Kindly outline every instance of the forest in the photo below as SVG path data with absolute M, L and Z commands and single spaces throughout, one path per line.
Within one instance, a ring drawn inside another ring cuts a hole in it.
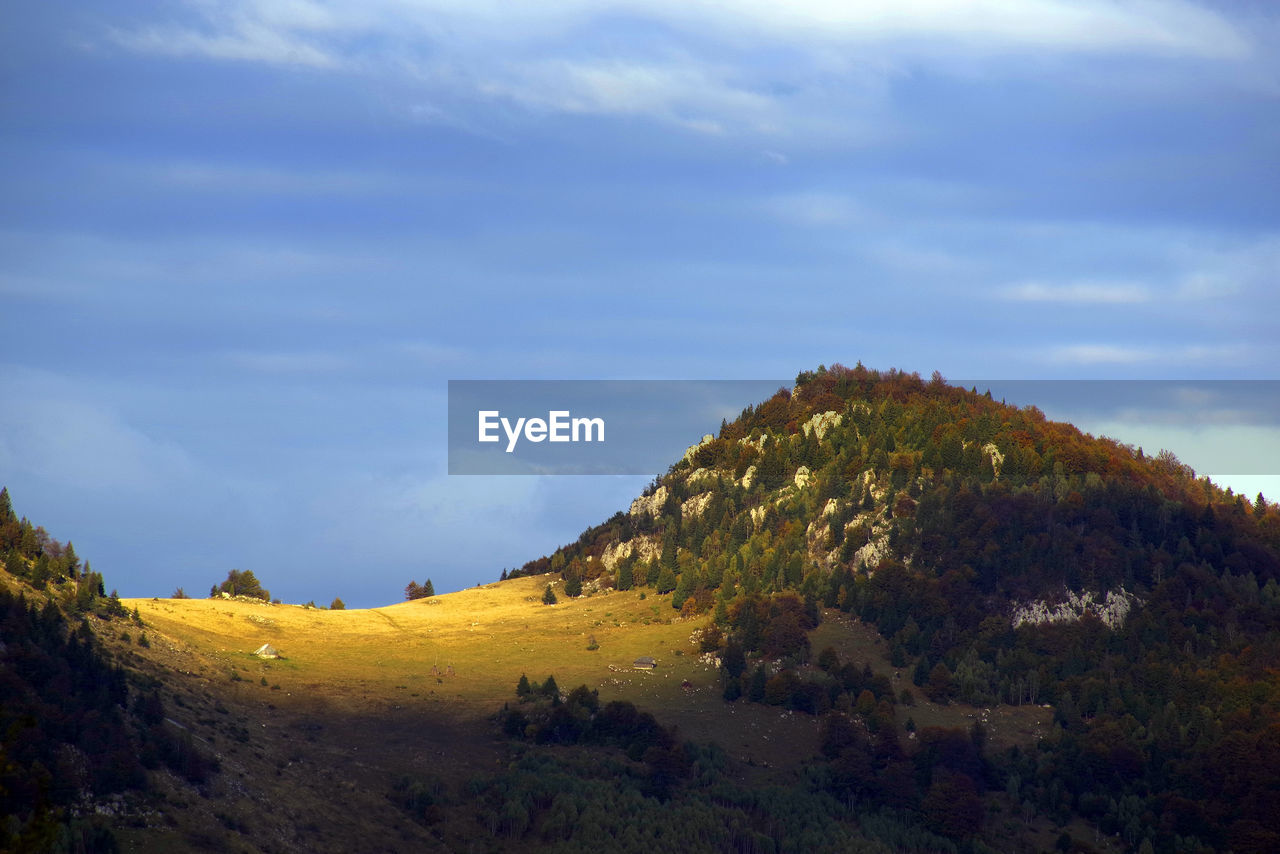
M 930 819 L 927 804 L 970 803 L 969 792 L 1005 791 L 1029 812 L 1063 822 L 1078 815 L 1138 851 L 1280 851 L 1280 702 L 1274 662 L 1280 661 L 1280 509 L 1264 497 L 1234 496 L 1195 474 L 1168 451 L 1153 454 L 1046 419 L 1035 407 L 1018 408 L 935 377 L 837 366 L 799 374 L 794 388 L 748 408 L 652 483 L 637 505 L 515 573 L 555 572 L 587 585 L 654 588 L 685 616 L 708 614 L 720 633 L 725 702 L 763 702 L 823 717 L 828 777 L 814 785 L 835 796 L 912 810 L 932 829 L 961 840 L 982 826 L 973 815 Z M 813 660 L 804 636 L 821 604 L 871 622 L 891 645 L 893 663 L 911 672 L 914 687 L 934 702 L 1053 704 L 1055 731 L 1034 748 L 985 757 L 948 736 L 920 734 L 919 743 L 953 758 L 938 764 L 900 756 L 890 737 L 906 723 L 896 696 L 846 663 Z M 1048 620 L 1045 604 L 1072 598 L 1099 603 L 1067 620 Z
M 166 767 L 190 782 L 202 782 L 216 771 L 217 762 L 194 746 L 190 737 L 164 727 L 165 711 L 156 686 L 144 686 L 110 658 L 92 630 L 88 617 L 123 626 L 122 635 L 142 629 L 142 620 L 124 609 L 115 593 L 104 597 L 102 576 L 80 562 L 71 543 L 61 543 L 14 512 L 7 488 L 0 490 L 0 549 L 7 573 L 46 595 L 29 599 L 23 589 L 15 595 L 6 584 L 0 589 L 0 769 L 0 851 L 115 851 L 117 843 L 109 826 L 97 818 L 79 816 L 74 809 L 84 799 L 147 789 L 147 770 Z M 147 645 L 146 631 L 139 631 L 137 644 Z

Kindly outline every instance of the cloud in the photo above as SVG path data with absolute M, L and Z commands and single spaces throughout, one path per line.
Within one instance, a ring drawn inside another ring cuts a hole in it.
M 1260 354 L 1251 353 L 1252 347 L 1243 343 L 1172 346 L 1113 344 L 1107 343 L 1085 343 L 1052 347 L 1042 351 L 1042 360 L 1052 364 L 1088 366 L 1119 366 L 1158 365 L 1161 369 L 1176 368 L 1201 370 L 1206 367 L 1216 367 L 1220 370 L 1233 371 L 1237 364 L 1256 364 Z
M 503 73 L 503 79 L 486 82 L 480 87 L 483 94 L 509 98 L 531 108 L 571 114 L 645 116 L 680 125 L 698 133 L 724 133 L 726 117 L 735 116 L 761 130 L 769 130 L 773 99 L 734 85 L 711 68 L 687 62 L 643 63 L 620 61 L 568 61 L 556 59 L 518 65 Z
M 779 136 L 795 126 L 780 106 L 816 98 L 829 104 L 879 93 L 880 80 L 912 64 L 943 65 L 951 59 L 1080 52 L 1228 60 L 1245 58 L 1255 51 L 1246 34 L 1219 13 L 1182 0 L 1136 0 L 1122 4 L 1104 0 L 865 0 L 861 2 L 740 0 L 727 3 L 714 0 L 570 0 L 533 4 L 431 0 L 367 0 L 359 5 L 327 0 L 243 0 L 219 4 L 192 3 L 178 22 L 140 22 L 111 30 L 109 38 L 124 49 L 147 54 L 298 67 L 396 79 L 436 94 L 466 99 L 505 98 L 532 110 L 610 116 L 643 116 L 707 135 L 743 128 Z M 416 99 L 418 115 L 468 126 L 468 121 L 431 100 Z M 854 109 L 841 118 L 848 123 L 864 117 Z
M 182 447 L 136 428 L 112 408 L 94 401 L 73 383 L 57 375 L 14 365 L 0 366 L 0 393 L 6 401 L 21 401 L 21 405 L 7 406 L 0 413 L 0 470 L 13 477 L 52 482 L 64 488 L 93 491 L 119 491 L 150 494 L 163 493 L 198 477 L 198 465 Z
M 341 59 L 299 35 L 260 22 L 239 20 L 223 28 L 221 32 L 207 33 L 188 27 L 151 25 L 135 30 L 114 30 L 111 35 L 118 44 L 139 52 L 176 57 L 202 57 L 207 59 L 258 62 L 276 65 L 303 66 L 318 68 L 334 68 L 343 64 Z
M 1134 304 L 1150 302 L 1152 296 L 1150 290 L 1144 285 L 1127 282 L 1100 282 L 1082 281 L 1059 285 L 1038 281 L 1029 281 L 1009 286 L 1000 293 L 1003 298 L 1014 301 L 1083 304 Z

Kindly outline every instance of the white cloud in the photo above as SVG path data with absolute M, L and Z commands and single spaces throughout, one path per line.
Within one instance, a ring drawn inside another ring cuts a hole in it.
M 754 117 L 755 130 L 766 130 L 773 100 L 735 85 L 710 68 L 687 62 L 643 63 L 620 61 L 581 61 L 547 60 L 515 66 L 503 73 L 503 79 L 486 82 L 480 88 L 485 94 L 507 97 L 533 108 L 573 114 L 648 116 L 681 125 L 702 133 L 723 133 L 725 128 L 717 117 Z
M 332 68 L 342 64 L 339 58 L 322 47 L 312 43 L 303 35 L 270 26 L 269 22 L 239 20 L 217 32 L 210 33 L 187 27 L 152 25 L 134 31 L 117 30 L 112 33 L 114 40 L 122 46 L 146 53 L 179 57 L 202 57 L 211 59 L 259 62 L 270 64 Z
M 1235 375 L 1238 364 L 1258 364 L 1261 353 L 1252 352 L 1253 348 L 1245 344 L 1209 344 L 1172 347 L 1164 346 L 1099 343 L 1085 343 L 1052 347 L 1040 352 L 1042 361 L 1059 365 L 1100 366 L 1104 365 L 1121 366 L 1154 365 L 1163 370 L 1179 368 L 1201 372 L 1206 368 L 1220 372 L 1229 377 Z
M 113 30 L 110 38 L 127 49 L 150 54 L 325 69 L 389 77 L 466 99 L 499 96 L 536 110 L 615 116 L 644 116 L 708 135 L 744 129 L 778 135 L 794 129 L 795 113 L 787 115 L 779 105 L 816 98 L 827 104 L 878 94 L 879 81 L 911 64 L 932 65 L 950 58 L 1092 52 L 1231 59 L 1251 54 L 1248 36 L 1211 10 L 1182 0 L 968 0 L 865 0 L 855 3 L 813 0 L 779 3 L 768 0 L 567 0 L 534 4 L 439 0 L 370 0 L 357 4 L 325 0 L 241 0 L 224 4 L 191 3 L 192 14 L 183 23 L 145 23 Z M 433 117 L 452 115 L 434 107 Z
M 1149 288 L 1142 284 L 1127 282 L 1080 281 L 1064 284 L 1053 284 L 1040 281 L 1028 281 L 1009 286 L 1000 293 L 1003 297 L 1012 301 L 1087 304 L 1136 304 L 1151 301 L 1152 295 Z

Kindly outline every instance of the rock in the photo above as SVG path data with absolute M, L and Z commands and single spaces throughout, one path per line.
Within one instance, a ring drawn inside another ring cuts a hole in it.
M 808 486 L 812 481 L 812 477 L 809 467 L 801 465 L 798 468 L 794 476 L 794 483 L 797 489 L 802 489 Z
M 995 477 L 999 478 L 1004 460 L 1004 456 L 995 444 L 990 442 L 983 446 L 982 451 L 990 457 L 992 464 Z
M 607 546 L 601 556 L 601 561 L 609 571 L 613 571 L 620 560 L 635 554 L 639 560 L 646 561 L 661 556 L 661 547 L 656 538 L 650 535 L 646 535 L 619 543 L 613 543 Z
M 1143 604 L 1141 600 L 1121 587 L 1116 591 L 1107 591 L 1100 601 L 1091 590 L 1078 593 L 1066 589 L 1061 601 L 1054 602 L 1046 599 L 1035 600 L 1016 607 L 1011 617 L 1011 624 L 1015 628 L 1025 623 L 1038 624 L 1079 621 L 1087 612 L 1095 615 L 1110 628 L 1115 629 L 1121 626 L 1134 606 Z
M 687 499 L 681 506 L 682 520 L 686 520 L 690 518 L 695 518 L 701 515 L 710 502 L 713 496 L 713 492 L 705 492 Z
M 668 491 L 665 485 L 659 487 L 652 495 L 637 497 L 632 503 L 629 510 L 629 515 L 636 516 L 646 514 L 656 518 L 660 516 L 668 496 Z
M 745 472 L 740 483 L 744 489 L 750 489 L 755 479 L 757 471 L 757 467 L 754 465 L 750 465 Z
M 817 413 L 812 416 L 801 426 L 804 436 L 808 437 L 812 431 L 820 441 L 831 428 L 839 425 L 842 421 L 842 413 L 834 411 L 829 411 L 822 413 Z
M 692 462 L 694 456 L 700 448 L 701 448 L 716 438 L 711 434 L 705 434 L 699 442 L 689 447 L 682 458 L 686 462 Z

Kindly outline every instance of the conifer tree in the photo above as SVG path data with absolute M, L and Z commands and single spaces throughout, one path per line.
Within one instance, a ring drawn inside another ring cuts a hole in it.
M 556 604 L 558 600 L 552 588 L 551 584 L 547 583 L 542 599 L 543 604 L 548 605 L 552 605 Z
M 11 499 L 7 487 L 0 488 L 0 525 L 18 521 L 12 506 Z

